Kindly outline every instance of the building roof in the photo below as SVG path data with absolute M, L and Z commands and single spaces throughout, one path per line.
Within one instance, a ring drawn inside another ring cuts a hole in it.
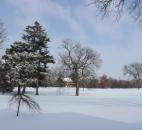
M 67 77 L 68 78 L 63 78 L 63 82 L 73 82 L 71 78 Z

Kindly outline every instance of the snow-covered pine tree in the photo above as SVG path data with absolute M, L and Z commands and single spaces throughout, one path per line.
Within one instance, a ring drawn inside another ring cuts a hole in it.
M 25 30 L 24 30 L 25 32 L 22 37 L 25 43 L 27 43 L 30 47 L 30 51 L 36 53 L 38 55 L 38 59 L 37 57 L 36 61 L 38 64 L 38 72 L 36 76 L 37 77 L 36 94 L 37 96 L 38 94 L 38 89 L 41 83 L 42 79 L 44 79 L 45 75 L 46 73 L 47 75 L 47 64 L 50 63 L 54 63 L 54 59 L 53 56 L 50 55 L 48 49 L 48 44 L 50 41 L 50 40 L 46 32 L 38 22 L 36 21 L 33 26 L 27 26 Z
M 4 92 L 2 93 L 8 92 L 12 92 L 13 91 L 13 87 L 9 81 L 7 76 L 7 72 L 5 64 L 3 64 L 0 60 L 0 92 Z
M 4 62 L 7 68 L 7 76 L 9 79 L 12 84 L 13 82 L 13 86 L 17 86 L 18 87 L 18 91 L 19 95 L 21 93 L 25 93 L 26 86 L 31 83 L 34 82 L 36 82 L 36 75 L 38 71 L 38 67 L 37 64 L 36 59 L 38 59 L 38 54 L 35 53 L 30 51 L 30 46 L 28 44 L 21 42 L 15 42 L 10 48 L 6 50 L 6 54 L 3 56 Z M 22 92 L 21 92 L 21 88 L 23 88 Z

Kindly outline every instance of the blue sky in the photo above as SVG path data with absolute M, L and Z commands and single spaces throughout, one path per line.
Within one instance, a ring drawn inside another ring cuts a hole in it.
M 103 20 L 95 16 L 95 10 L 93 5 L 89 6 L 85 6 L 92 0 L 1 0 L 0 7 L 0 17 L 4 23 L 8 34 L 8 38 L 6 42 L 2 45 L 6 48 L 15 41 L 20 39 L 21 36 L 25 27 L 25 26 L 33 24 L 33 22 L 37 20 L 43 25 L 52 41 L 49 46 L 50 46 L 50 50 L 53 55 L 57 58 L 59 48 L 61 43 L 63 39 L 69 38 L 75 41 L 78 41 L 84 46 L 90 47 L 97 51 L 101 54 L 102 64 L 101 68 L 97 71 L 98 75 L 106 74 L 112 77 L 119 78 L 123 77 L 122 69 L 124 65 L 134 62 L 142 62 L 142 50 L 141 52 L 142 44 L 142 28 L 133 22 L 130 16 L 125 13 L 118 23 L 112 18 L 107 18 Z

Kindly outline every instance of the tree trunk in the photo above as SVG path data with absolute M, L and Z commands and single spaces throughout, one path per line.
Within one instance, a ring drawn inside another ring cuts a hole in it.
M 79 96 L 79 90 L 78 81 L 76 84 L 76 96 Z
M 21 87 L 18 83 L 18 92 L 16 93 L 21 94 Z
M 25 94 L 26 90 L 26 86 L 24 86 L 23 89 L 22 94 Z
M 38 91 L 39 85 L 39 81 L 37 79 L 36 88 L 36 95 L 38 95 Z
M 79 96 L 79 87 L 78 83 L 79 77 L 78 70 L 78 66 L 76 65 L 75 73 L 76 77 L 75 75 L 76 79 L 76 96 Z
M 21 97 L 18 104 L 17 114 L 17 118 L 19 115 L 20 108 L 21 102 Z
M 39 76 L 38 74 L 36 85 L 36 95 L 39 95 L 39 90 L 38 92 L 39 84 Z M 40 60 L 38 63 L 38 67 L 40 68 Z M 39 50 L 40 52 L 41 54 L 41 50 Z M 40 74 L 40 72 L 37 73 Z
M 36 95 L 39 95 L 38 88 L 40 87 L 36 86 Z

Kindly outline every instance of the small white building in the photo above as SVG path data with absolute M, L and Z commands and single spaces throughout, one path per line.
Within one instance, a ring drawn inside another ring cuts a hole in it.
M 66 87 L 71 87 L 75 85 L 75 84 L 72 80 L 72 79 L 68 77 L 66 78 L 61 79 L 63 80 L 65 88 Z

